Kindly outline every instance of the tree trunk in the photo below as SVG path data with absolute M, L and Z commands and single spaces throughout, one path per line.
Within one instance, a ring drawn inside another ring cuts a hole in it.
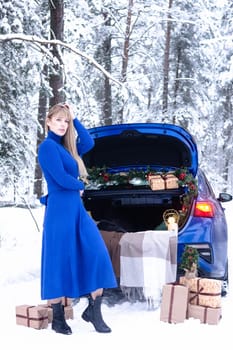
M 43 88 L 43 84 L 40 85 L 42 85 L 40 90 L 39 97 L 38 119 L 37 132 L 37 151 L 39 145 L 42 141 L 44 138 L 45 134 L 45 130 L 44 125 L 47 108 L 47 100 L 48 102 L 47 94 L 45 88 Z M 38 157 L 36 157 L 35 171 L 34 178 L 34 193 L 39 199 L 42 195 L 43 193 L 42 178 L 43 180 L 42 173 L 42 172 L 38 162 Z M 48 70 L 46 65 L 45 64 L 43 71 L 43 76 L 47 77 L 47 74 Z
M 162 107 L 162 111 L 164 115 L 164 119 L 167 112 L 168 108 L 168 97 L 169 91 L 168 87 L 169 79 L 169 68 L 170 50 L 171 30 L 171 16 L 170 11 L 172 7 L 172 0 L 169 0 L 169 7 L 167 23 L 167 27 L 165 43 L 164 63 L 164 67 L 163 72 L 164 72 L 163 77 L 163 92 Z
M 49 68 L 45 66 L 42 73 L 44 77 L 49 77 L 49 85 L 51 89 L 53 94 L 49 102 L 49 107 L 64 100 L 64 94 L 62 88 L 64 84 L 63 81 L 63 65 L 62 58 L 59 51 L 60 50 L 58 46 L 52 45 L 51 50 L 52 54 L 54 58 L 58 63 L 52 67 Z M 63 41 L 64 37 L 64 6 L 63 1 L 58 0 L 54 0 L 49 2 L 50 10 L 50 27 L 51 39 L 55 39 Z M 38 119 L 37 136 L 37 148 L 44 138 L 45 134 L 44 129 L 44 123 L 46 115 L 48 98 L 45 90 L 42 85 L 40 90 L 39 97 Z M 38 158 L 36 157 L 35 173 L 34 184 L 34 194 L 39 198 L 43 193 L 43 179 L 41 169 L 38 163 Z
M 123 52 L 122 69 L 121 74 L 122 78 L 122 82 L 126 82 L 127 78 L 127 72 L 129 53 L 129 46 L 131 30 L 132 11 L 133 5 L 133 0 L 129 0 L 128 5 L 128 10 L 127 17 L 126 28 L 124 44 Z
M 232 102 L 232 86 L 230 83 L 225 90 L 224 92 L 225 98 L 224 106 L 225 114 L 224 116 L 225 120 L 225 125 L 227 125 L 224 129 L 224 139 L 225 141 L 223 145 L 223 153 L 225 157 L 223 159 L 224 162 L 222 174 L 224 187 L 223 188 L 223 192 L 227 192 L 228 189 L 229 175 L 231 171 L 230 166 L 230 159 L 232 159 L 232 147 L 228 146 L 232 144 L 232 128 L 231 123 L 227 122 L 232 118 L 233 108 L 231 100 Z
M 103 107 L 104 125 L 111 125 L 112 123 L 112 93 L 110 81 L 108 77 L 104 75 L 104 98 Z M 105 39 L 103 42 L 103 51 L 104 67 L 110 74 L 111 70 L 111 34 L 109 34 Z M 105 26 L 111 26 L 111 20 L 109 17 L 105 22 Z M 103 15 L 106 17 L 106 14 Z
M 129 0 L 128 3 L 128 10 L 126 22 L 126 27 L 124 43 L 123 52 L 122 65 L 121 76 L 121 80 L 123 83 L 127 81 L 127 72 L 129 56 L 129 46 L 131 30 L 132 12 L 133 4 L 133 0 Z M 123 105 L 122 106 L 119 111 L 119 116 L 120 122 L 123 122 Z M 122 103 L 123 104 L 123 100 Z
M 63 63 L 61 55 L 59 51 L 60 50 L 59 46 L 53 45 L 51 49 L 52 54 L 54 58 L 58 63 L 53 66 L 50 70 L 49 75 L 49 84 L 51 88 L 53 96 L 50 99 L 50 106 L 60 102 L 63 102 L 65 97 L 63 89 L 62 89 L 64 84 L 63 79 Z M 50 8 L 50 27 L 51 39 L 55 39 L 58 40 L 63 41 L 64 37 L 64 5 L 63 0 L 55 0 L 49 2 Z
M 175 81 L 174 88 L 174 110 L 176 109 L 177 105 L 177 98 L 179 89 L 180 73 L 179 74 L 180 69 L 181 53 L 181 48 L 178 46 L 177 50 L 176 65 Z

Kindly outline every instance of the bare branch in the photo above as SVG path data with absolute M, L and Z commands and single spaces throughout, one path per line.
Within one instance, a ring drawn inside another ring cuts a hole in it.
M 63 47 L 80 56 L 86 60 L 91 64 L 93 65 L 107 77 L 118 85 L 123 86 L 121 82 L 116 79 L 99 64 L 98 63 L 95 59 L 90 56 L 66 43 L 59 40 L 47 40 L 36 36 L 32 36 L 21 34 L 8 34 L 6 35 L 0 35 L 0 42 L 4 42 L 17 40 L 39 44 L 42 46 L 54 45 L 58 45 Z

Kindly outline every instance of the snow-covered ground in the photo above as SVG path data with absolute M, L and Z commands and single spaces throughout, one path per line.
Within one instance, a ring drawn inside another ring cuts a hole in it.
M 231 330 L 233 303 L 233 292 L 230 284 L 228 296 L 222 298 L 222 318 L 218 325 L 200 324 L 199 320 L 191 319 L 179 324 L 170 324 L 160 321 L 160 309 L 148 311 L 146 303 L 138 302 L 133 304 L 126 302 L 112 306 L 102 305 L 102 311 L 106 322 L 112 329 L 112 333 L 102 334 L 95 332 L 93 326 L 89 323 L 84 322 L 81 318 L 81 314 L 87 303 L 86 299 L 81 299 L 74 307 L 74 320 L 67 320 L 73 331 L 73 335 L 67 336 L 58 334 L 51 330 L 51 325 L 47 329 L 39 330 L 16 325 L 15 306 L 23 304 L 36 305 L 42 303 L 40 299 L 40 267 L 41 233 L 43 217 L 43 208 L 40 207 L 32 211 L 40 230 L 38 230 L 29 210 L 20 208 L 9 207 L 0 209 L 0 319 L 1 349 L 10 349 L 14 347 L 26 350 L 44 348 L 62 349 L 66 348 L 77 349 L 153 349 L 160 347 L 174 349 L 195 349 L 199 348 L 218 349 L 225 348 L 229 350 L 232 346 L 233 334 Z M 229 247 L 232 247 L 233 219 L 232 215 L 233 209 L 233 202 L 225 205 L 229 229 Z M 233 271 L 233 251 L 229 249 L 229 276 L 230 283 Z

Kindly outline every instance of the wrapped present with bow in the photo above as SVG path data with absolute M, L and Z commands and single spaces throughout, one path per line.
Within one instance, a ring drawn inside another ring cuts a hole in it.
M 197 305 L 193 305 L 189 303 L 188 306 L 188 318 L 192 318 L 199 319 L 201 323 L 213 325 L 217 325 L 221 319 L 222 317 L 222 311 L 221 307 L 219 308 L 214 308 L 203 306 Z
M 64 306 L 63 304 L 64 308 L 64 315 L 66 320 L 70 319 L 74 319 L 74 315 L 73 306 L 71 305 Z M 46 308 L 48 313 L 48 323 L 51 323 L 53 318 L 53 311 L 52 307 L 50 303 L 46 303 L 48 304 L 40 304 L 39 306 Z
M 22 305 L 18 305 L 20 306 L 16 306 L 16 323 L 17 325 L 21 325 L 32 328 L 37 329 L 44 329 L 48 327 L 48 310 L 46 307 L 40 306 Z
M 73 299 L 71 298 L 66 297 L 62 297 L 62 298 L 61 302 L 62 300 L 62 305 L 66 306 L 64 307 L 68 306 L 71 306 L 72 304 Z M 51 305 L 51 300 L 48 300 L 47 303 L 50 307 Z
M 171 323 L 179 323 L 183 322 L 187 318 L 188 296 L 188 288 L 184 285 L 179 284 L 175 283 L 165 284 L 162 291 L 162 299 L 160 309 L 160 321 Z
M 71 298 L 66 297 L 62 297 L 62 301 L 61 299 L 62 304 L 64 307 L 64 315 L 66 320 L 69 319 L 73 319 L 73 310 L 72 303 L 73 299 Z M 49 300 L 47 301 L 47 305 L 45 304 L 44 306 L 42 303 L 42 306 L 47 307 L 48 311 L 48 322 L 51 323 L 52 321 L 53 313 L 51 305 L 51 300 Z
M 175 189 L 179 188 L 179 184 L 178 179 L 173 173 L 169 173 L 165 175 L 164 178 L 165 185 L 165 189 Z
M 148 175 L 148 181 L 150 186 L 153 191 L 160 190 L 164 190 L 165 188 L 165 183 L 164 179 L 161 174 L 157 174 L 155 175 Z
M 203 278 L 197 278 L 185 279 L 185 277 L 180 277 L 180 283 L 183 284 L 187 285 L 189 289 L 189 300 L 190 304 L 204 306 L 212 308 L 220 308 L 221 306 L 221 295 L 222 281 L 213 279 Z

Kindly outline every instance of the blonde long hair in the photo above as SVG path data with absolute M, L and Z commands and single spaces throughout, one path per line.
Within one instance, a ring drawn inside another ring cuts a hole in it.
M 76 161 L 78 165 L 80 178 L 85 182 L 88 182 L 87 179 L 88 174 L 84 163 L 82 159 L 79 155 L 77 151 L 76 140 L 78 136 L 76 131 L 73 125 L 73 120 L 72 115 L 70 109 L 68 105 L 64 103 L 59 103 L 50 108 L 50 109 L 46 117 L 45 122 L 45 129 L 46 133 L 48 132 L 49 128 L 47 124 L 48 119 L 50 119 L 54 116 L 57 115 L 61 115 L 66 117 L 69 121 L 69 125 L 66 133 L 63 137 L 62 139 L 62 143 L 67 150 L 69 151 Z

